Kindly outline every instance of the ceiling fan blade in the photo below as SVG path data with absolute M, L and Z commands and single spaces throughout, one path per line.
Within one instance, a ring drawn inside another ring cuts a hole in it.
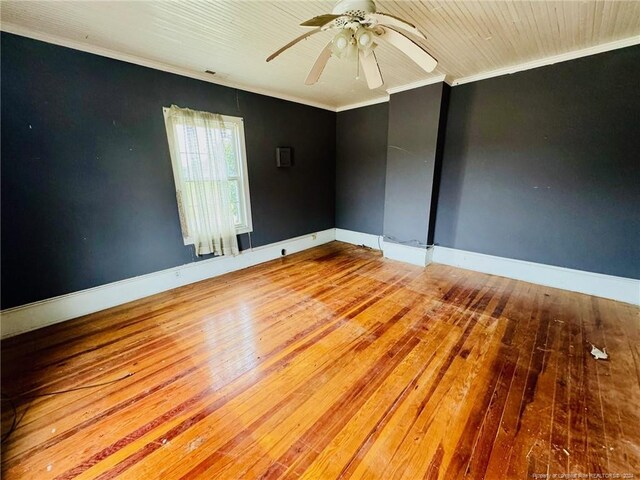
M 422 39 L 427 39 L 422 32 L 416 28 L 416 26 L 402 19 L 386 13 L 376 12 L 378 13 L 372 13 L 367 15 L 367 19 L 374 19 L 377 23 L 381 25 L 385 25 L 396 28 L 404 30 Z
M 377 59 L 373 50 L 371 50 L 368 54 L 361 50 L 359 52 L 359 58 L 369 89 L 374 89 L 383 85 L 383 80 Z
M 302 35 L 296 38 L 282 47 L 267 58 L 266 61 L 269 62 L 278 56 L 283 52 L 297 43 L 306 38 L 314 34 L 322 31 L 323 30 L 319 27 L 309 31 Z
M 324 26 L 337 18 L 341 17 L 343 15 L 335 14 L 324 14 L 315 17 L 300 24 L 300 26 L 311 27 L 320 27 Z
M 435 59 L 419 45 L 404 35 L 389 28 L 379 27 L 384 32 L 377 37 L 378 38 L 397 48 L 403 52 L 425 71 L 429 73 L 433 71 L 437 65 L 437 60 Z
M 316 60 L 309 73 L 305 81 L 305 85 L 312 85 L 316 83 L 321 75 L 332 53 L 332 42 L 329 42 L 322 51 Z

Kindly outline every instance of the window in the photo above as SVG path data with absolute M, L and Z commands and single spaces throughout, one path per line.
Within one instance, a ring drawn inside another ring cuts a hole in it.
M 220 231 L 232 224 L 236 234 L 252 231 L 252 226 L 243 121 L 240 117 L 223 116 L 206 112 L 198 112 L 173 106 L 164 110 L 167 132 L 171 154 L 184 239 L 186 244 L 195 244 L 198 251 L 197 242 L 221 235 Z

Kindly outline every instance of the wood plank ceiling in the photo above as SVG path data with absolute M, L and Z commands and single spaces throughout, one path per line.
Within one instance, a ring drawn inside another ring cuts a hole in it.
M 331 11 L 334 1 L 230 1 L 207 2 L 98 2 L 2 1 L 2 28 L 8 31 L 35 32 L 143 58 L 198 73 L 210 70 L 217 72 L 212 81 L 250 87 L 333 107 L 368 101 L 386 95 L 386 90 L 444 75 L 453 80 L 640 35 L 640 1 L 377 1 L 378 9 L 414 21 L 427 36 L 424 46 L 439 60 L 439 67 L 431 74 L 426 74 L 403 55 L 385 45 L 379 46 L 378 55 L 385 83 L 380 89 L 369 91 L 363 78 L 357 79 L 355 61 L 332 59 L 319 83 L 311 87 L 303 85 L 306 74 L 321 49 L 332 38 L 329 32 L 318 34 L 299 44 L 270 64 L 264 61 L 268 55 L 304 30 L 298 23 L 316 15 Z

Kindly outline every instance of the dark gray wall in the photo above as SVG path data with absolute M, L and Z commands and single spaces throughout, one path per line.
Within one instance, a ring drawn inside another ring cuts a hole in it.
M 192 248 L 182 245 L 162 108 L 174 104 L 184 107 L 244 117 L 254 231 L 251 237 L 255 246 L 334 227 L 335 207 L 335 113 L 199 81 L 3 33 L 1 37 L 2 207 L 2 309 L 195 261 Z M 289 169 L 275 168 L 275 147 L 292 146 L 295 165 Z M 246 234 L 240 242 L 247 245 Z
M 640 46 L 624 49 L 524 72 L 454 87 L 451 93 L 435 239 L 440 245 L 500 256 L 632 278 L 640 277 Z
M 381 235 L 383 231 L 388 123 L 388 102 L 338 113 L 336 125 L 336 227 L 349 230 L 377 235 Z
M 445 85 L 440 83 L 391 95 L 389 106 L 389 114 L 384 222 L 384 235 L 390 239 L 398 242 L 424 245 L 428 241 L 434 179 L 437 172 L 438 134 L 443 103 L 446 99 Z

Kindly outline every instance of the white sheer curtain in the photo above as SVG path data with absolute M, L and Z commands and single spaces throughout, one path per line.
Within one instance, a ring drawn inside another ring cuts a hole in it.
M 197 255 L 213 253 L 217 255 L 235 255 L 239 253 L 234 218 L 230 199 L 225 152 L 225 142 L 229 142 L 222 117 L 218 114 L 190 110 L 173 106 L 164 109 L 165 122 L 173 167 L 180 220 L 185 244 L 194 244 Z

